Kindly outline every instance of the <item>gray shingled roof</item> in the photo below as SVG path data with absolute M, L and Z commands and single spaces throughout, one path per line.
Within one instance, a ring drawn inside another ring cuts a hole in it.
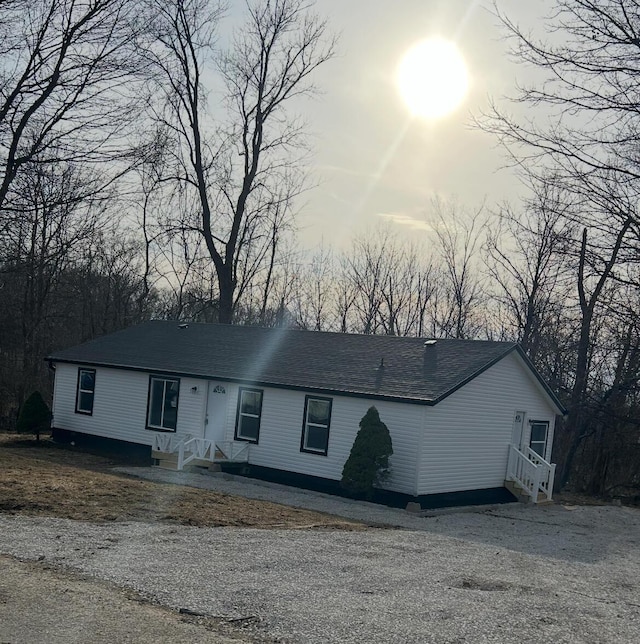
M 184 329 L 175 321 L 151 321 L 53 354 L 48 358 L 54 361 L 123 368 L 299 389 L 404 400 L 426 404 L 435 404 L 512 351 L 517 350 L 523 355 L 516 344 L 504 342 L 455 340 L 438 340 L 434 346 L 425 347 L 425 339 L 414 338 L 317 332 L 288 329 L 191 323 Z

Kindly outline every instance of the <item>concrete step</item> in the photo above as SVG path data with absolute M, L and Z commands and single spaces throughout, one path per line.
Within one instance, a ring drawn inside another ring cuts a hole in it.
M 518 502 L 527 504 L 531 502 L 531 497 L 527 490 L 524 489 L 519 485 L 513 481 L 505 480 L 504 483 L 504 487 L 516 498 Z
M 519 502 L 527 504 L 532 502 L 532 498 L 528 491 L 515 482 L 508 480 L 504 480 L 504 486 L 510 493 L 514 495 Z M 548 498 L 545 493 L 539 491 L 536 504 L 540 505 L 549 504 L 554 504 L 553 500 Z

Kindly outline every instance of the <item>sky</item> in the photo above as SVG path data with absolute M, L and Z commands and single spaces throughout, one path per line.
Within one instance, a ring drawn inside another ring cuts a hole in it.
M 301 244 L 309 249 L 320 244 L 346 249 L 352 238 L 385 221 L 401 235 L 425 235 L 433 197 L 474 209 L 485 201 L 488 208 L 507 199 L 516 200 L 522 189 L 512 169 L 503 169 L 507 160 L 492 137 L 471 127 L 471 115 L 480 113 L 490 96 L 497 99 L 514 91 L 516 78 L 521 79 L 524 71 L 508 58 L 497 20 L 489 11 L 489 0 L 316 0 L 316 12 L 328 18 L 331 29 L 339 35 L 338 56 L 319 69 L 315 79 L 323 94 L 303 104 L 301 113 L 308 123 L 314 153 L 310 169 L 312 182 L 318 184 L 305 195 L 297 219 Z M 455 41 L 467 64 L 470 86 L 466 99 L 455 112 L 434 122 L 413 118 L 397 92 L 394 75 L 401 57 L 413 44 L 435 34 Z M 524 27 L 535 29 L 548 9 L 548 0 L 499 0 L 499 8 Z

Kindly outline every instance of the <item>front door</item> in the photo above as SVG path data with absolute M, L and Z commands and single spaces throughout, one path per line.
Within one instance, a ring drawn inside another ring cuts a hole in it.
M 516 411 L 514 417 L 512 432 L 512 437 L 511 442 L 516 446 L 518 450 L 522 449 L 522 435 L 524 424 L 525 411 Z
M 215 442 L 220 443 L 225 440 L 225 435 L 227 411 L 227 401 L 226 384 L 217 382 L 209 382 L 208 387 L 207 413 L 205 420 L 205 438 Z

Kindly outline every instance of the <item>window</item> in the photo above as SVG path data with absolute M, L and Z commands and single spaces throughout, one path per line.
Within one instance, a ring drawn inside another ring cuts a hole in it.
M 549 421 L 531 421 L 531 425 L 530 448 L 542 458 L 544 459 L 546 454 L 547 441 L 548 437 Z
M 304 421 L 302 433 L 301 447 L 301 451 L 327 455 L 328 449 L 329 430 L 332 404 L 332 399 L 326 398 L 320 398 L 307 396 L 305 400 Z
M 79 368 L 78 375 L 75 412 L 78 413 L 92 415 L 93 409 L 95 385 L 95 379 L 96 371 L 93 369 L 87 369 Z
M 241 388 L 239 391 L 238 408 L 236 423 L 235 439 L 258 443 L 261 417 L 262 402 L 263 390 L 249 389 L 245 389 Z
M 147 418 L 147 428 L 150 429 L 164 431 L 176 431 L 180 381 L 177 379 L 155 376 L 151 376 L 149 383 L 148 405 Z

